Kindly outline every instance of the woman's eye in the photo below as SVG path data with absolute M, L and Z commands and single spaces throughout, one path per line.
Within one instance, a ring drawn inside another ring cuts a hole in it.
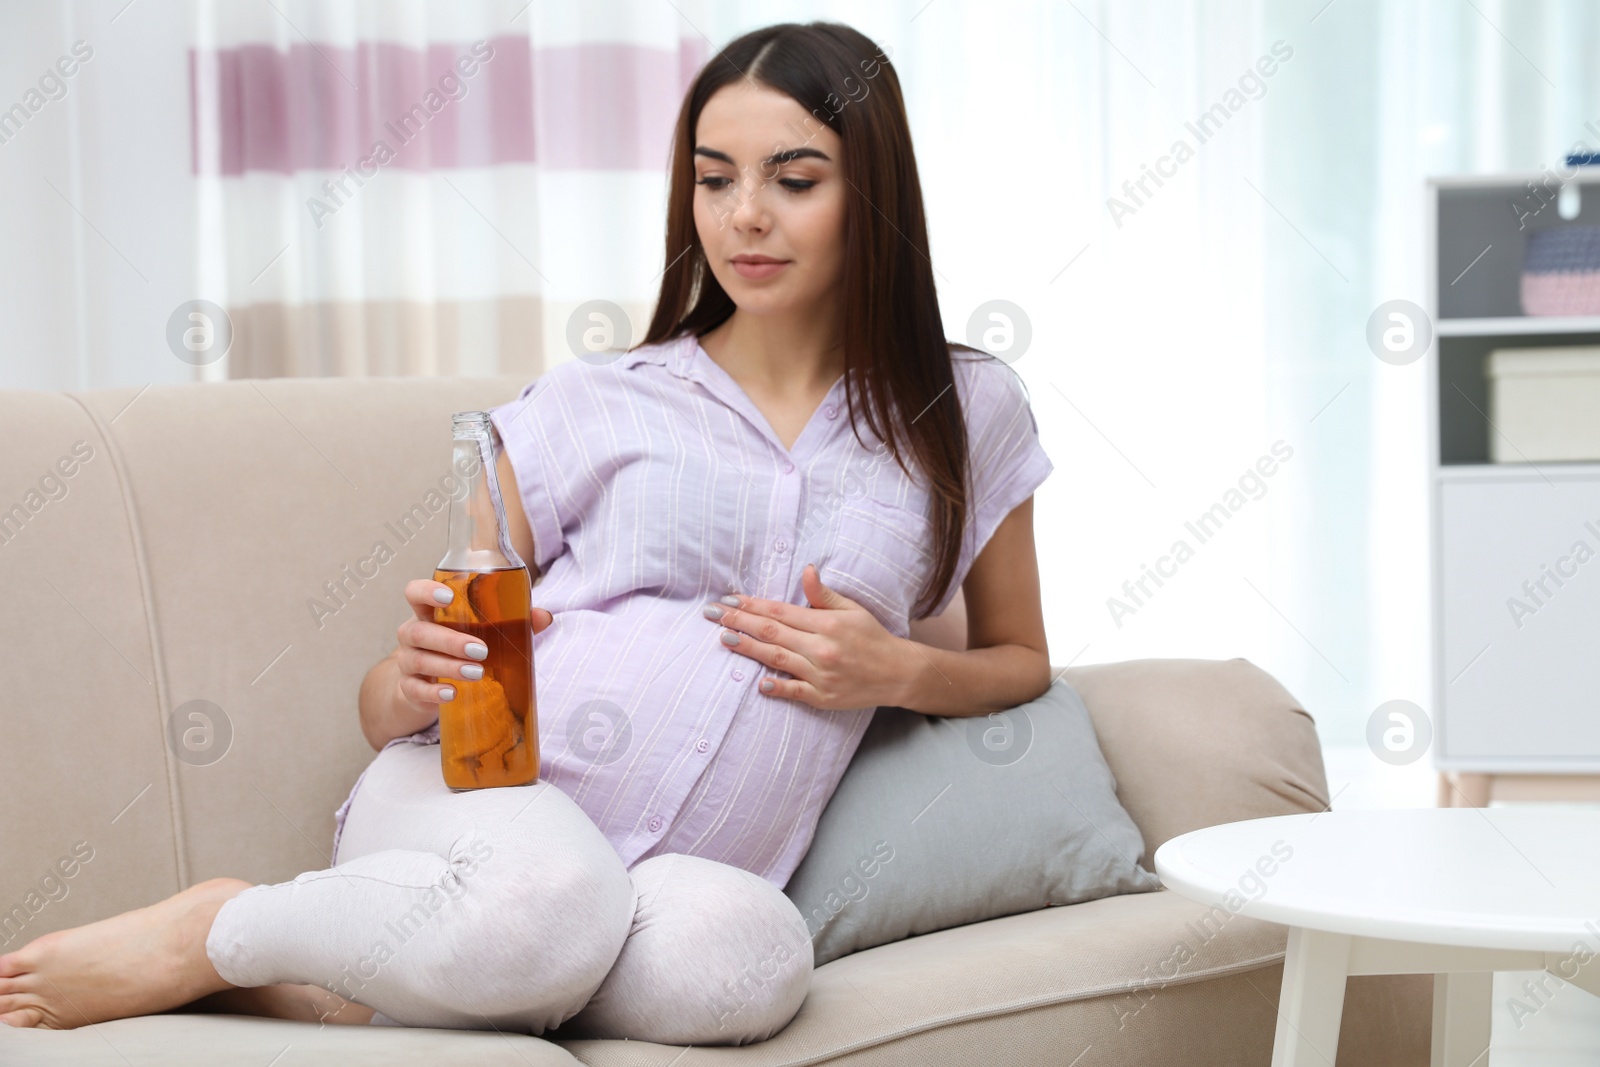
M 778 183 L 793 193 L 798 193 L 806 191 L 816 184 L 815 180 L 790 179 L 780 179 Z M 720 191 L 732 184 L 729 179 L 719 176 L 707 176 L 696 180 L 696 184 L 704 186 L 713 191 Z

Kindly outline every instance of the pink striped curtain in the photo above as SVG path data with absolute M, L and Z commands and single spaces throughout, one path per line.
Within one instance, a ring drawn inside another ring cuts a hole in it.
M 227 377 L 533 374 L 567 357 L 567 320 L 577 307 L 598 298 L 619 305 L 642 332 L 660 268 L 666 173 L 673 119 L 686 87 L 711 51 L 708 43 L 675 9 L 583 11 L 580 5 L 472 2 L 458 4 L 362 3 L 351 0 L 277 0 L 269 5 L 206 4 L 189 58 L 193 172 L 199 185 L 199 257 L 207 291 L 224 293 L 233 335 L 226 366 Z

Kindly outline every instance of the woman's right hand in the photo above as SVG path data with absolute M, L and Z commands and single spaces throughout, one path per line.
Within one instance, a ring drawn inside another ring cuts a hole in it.
M 404 587 L 404 596 L 415 614 L 400 624 L 397 631 L 399 645 L 395 654 L 399 668 L 398 688 L 402 699 L 420 715 L 437 718 L 440 703 L 455 699 L 455 687 L 438 679 L 461 678 L 475 680 L 482 677 L 481 660 L 487 657 L 487 648 L 468 634 L 433 621 L 435 607 L 451 603 L 454 593 L 446 584 L 429 579 L 413 579 Z M 531 610 L 533 634 L 540 633 L 554 621 L 550 611 L 535 607 Z

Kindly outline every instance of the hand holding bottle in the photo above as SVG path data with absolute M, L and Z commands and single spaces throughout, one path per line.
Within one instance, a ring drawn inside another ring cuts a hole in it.
M 474 680 L 482 677 L 481 661 L 487 654 L 485 647 L 466 633 L 433 621 L 435 606 L 451 604 L 454 593 L 443 583 L 429 579 L 413 579 L 404 587 L 404 596 L 415 614 L 400 625 L 397 631 L 399 645 L 396 654 L 400 670 L 398 686 L 402 698 L 420 715 L 427 716 L 423 729 L 438 717 L 439 704 L 455 698 L 455 687 L 448 684 L 441 685 L 436 679 L 459 678 Z M 552 623 L 553 617 L 549 611 L 535 607 L 531 612 L 533 633 L 540 633 Z

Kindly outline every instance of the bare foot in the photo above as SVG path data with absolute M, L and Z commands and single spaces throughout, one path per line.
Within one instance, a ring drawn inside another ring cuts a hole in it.
M 375 1013 L 374 1009 L 345 999 L 329 990 L 314 984 L 277 984 L 266 986 L 241 988 L 233 987 L 208 995 L 186 1006 L 181 1010 L 208 1013 L 239 1014 L 326 1024 L 368 1025 Z
M 16 951 L 0 956 L 0 1021 L 12 1026 L 69 1029 L 100 1021 L 162 1012 L 232 987 L 217 974 L 204 949 L 212 922 L 223 903 L 252 884 L 239 879 L 215 878 L 196 884 L 160 902 L 87 925 L 42 935 Z

